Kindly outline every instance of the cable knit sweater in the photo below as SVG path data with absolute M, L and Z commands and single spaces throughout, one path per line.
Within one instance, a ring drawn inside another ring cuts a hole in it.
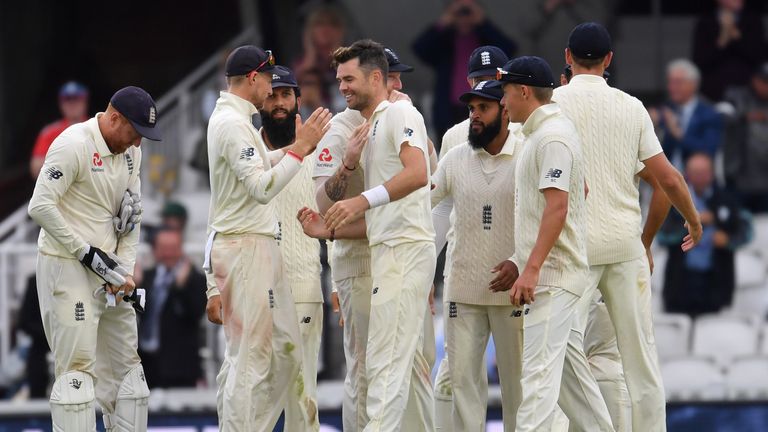
M 572 121 L 578 132 L 585 163 L 585 175 L 590 194 L 586 201 L 587 219 L 587 248 L 590 265 L 601 265 L 628 261 L 644 255 L 644 248 L 641 241 L 641 211 L 639 203 L 638 180 L 635 174 L 644 168 L 641 162 L 663 151 L 655 134 L 649 115 L 639 100 L 617 89 L 610 87 L 601 76 L 579 74 L 573 77 L 570 83 L 555 90 L 553 98 L 566 116 Z
M 298 210 L 304 206 L 316 209 L 312 171 L 313 167 L 311 163 L 303 163 L 301 169 L 283 190 L 277 195 L 273 201 L 278 218 L 279 230 L 278 239 L 283 258 L 286 280 L 291 289 L 296 303 L 304 303 L 323 302 L 323 297 L 320 279 L 321 275 L 320 252 L 320 245 L 318 241 L 305 235 L 301 226 L 296 217 Z M 307 158 L 314 157 L 310 154 Z
M 484 150 L 477 150 L 468 145 L 460 145 L 444 155 L 433 178 L 434 188 L 430 194 L 433 205 L 450 198 L 453 202 L 453 218 L 450 256 L 446 257 L 447 275 L 444 300 L 477 305 L 509 305 L 509 292 L 494 293 L 488 290 L 489 283 L 496 275 L 490 272 L 491 268 L 508 258 L 514 250 L 514 200 L 515 166 L 522 142 L 522 137 L 518 131 L 510 133 L 500 153 L 492 156 Z

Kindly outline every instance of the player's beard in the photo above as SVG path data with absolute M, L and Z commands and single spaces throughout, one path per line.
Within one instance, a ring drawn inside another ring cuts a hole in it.
M 491 123 L 484 126 L 480 132 L 475 132 L 471 124 L 470 127 L 468 137 L 469 144 L 475 149 L 483 149 L 492 142 L 494 138 L 496 138 L 501 130 L 502 116 L 502 110 L 500 109 L 497 118 Z
M 370 101 L 370 98 L 368 94 L 364 94 L 360 92 L 353 92 L 353 103 L 348 105 L 350 109 L 360 111 L 364 110 L 368 105 Z
M 283 148 L 293 143 L 295 139 L 295 118 L 298 113 L 298 108 L 296 105 L 293 110 L 289 111 L 284 118 L 274 118 L 271 113 L 262 110 L 260 112 L 263 128 L 271 144 L 276 148 Z

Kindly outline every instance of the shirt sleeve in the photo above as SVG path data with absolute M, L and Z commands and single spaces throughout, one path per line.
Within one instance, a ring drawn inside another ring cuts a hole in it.
M 433 208 L 435 207 L 447 197 L 450 193 L 448 184 L 447 167 L 449 160 L 448 158 L 443 158 L 438 164 L 438 168 L 431 178 L 432 188 L 430 193 L 431 195 L 431 204 Z
M 549 188 L 555 188 L 563 191 L 568 192 L 570 187 L 570 178 L 573 162 L 573 157 L 569 148 L 562 142 L 554 141 L 544 144 L 540 151 L 540 159 L 539 190 L 543 190 Z
M 283 157 L 278 164 L 269 169 L 265 169 L 265 163 L 255 146 L 264 144 L 250 140 L 251 133 L 240 125 L 233 125 L 222 137 L 221 155 L 235 174 L 239 181 L 243 183 L 250 195 L 261 204 L 266 204 L 270 201 L 285 187 L 301 168 L 301 161 L 291 156 Z
M 78 156 L 76 144 L 56 139 L 46 155 L 45 162 L 37 179 L 34 191 L 28 207 L 28 212 L 31 218 L 44 229 L 46 233 L 63 245 L 68 252 L 77 258 L 81 249 L 87 246 L 86 242 L 74 233 L 59 211 L 58 204 L 62 198 L 79 175 L 80 162 Z
M 640 104 L 640 111 L 638 114 L 642 120 L 640 134 L 640 138 L 638 156 L 639 161 L 644 161 L 662 152 L 662 147 L 656 134 L 650 116 L 643 106 Z
M 131 232 L 120 238 L 116 254 L 120 260 L 121 265 L 125 267 L 129 274 L 133 274 L 135 265 L 137 251 L 140 235 L 140 223 Z M 140 148 L 137 148 L 133 151 L 134 163 L 135 168 L 129 180 L 128 190 L 132 193 L 136 193 L 141 195 L 141 188 L 140 171 L 142 155 Z
M 341 127 L 338 126 L 328 131 L 319 143 L 313 157 L 312 163 L 314 164 L 313 173 L 313 178 L 333 176 L 341 166 L 341 162 L 345 151 L 347 138 L 343 132 Z
M 410 146 L 418 148 L 422 150 L 425 157 L 428 157 L 428 149 L 426 128 L 422 117 L 419 113 L 410 103 L 404 102 L 397 102 L 387 109 L 392 110 L 388 121 L 390 121 L 390 133 L 392 133 L 392 142 L 395 147 L 396 154 L 399 154 L 402 144 L 407 142 Z

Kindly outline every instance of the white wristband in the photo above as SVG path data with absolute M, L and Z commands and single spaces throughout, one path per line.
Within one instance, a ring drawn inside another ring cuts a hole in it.
M 364 196 L 367 200 L 371 209 L 377 207 L 390 203 L 390 199 L 387 189 L 382 185 L 380 185 L 366 191 L 362 192 L 362 196 Z

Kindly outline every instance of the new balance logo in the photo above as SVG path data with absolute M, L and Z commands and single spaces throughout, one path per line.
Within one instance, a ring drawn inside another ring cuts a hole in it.
M 253 147 L 249 147 L 241 150 L 240 156 L 239 159 L 244 160 L 250 160 L 255 154 L 255 150 Z
M 309 316 L 305 317 L 300 321 L 304 324 L 309 324 L 311 321 L 311 317 L 307 317 Z
M 146 381 L 144 372 L 142 371 L 144 370 L 141 371 L 139 376 L 141 380 L 145 382 Z
M 456 302 L 450 302 L 449 305 L 449 318 L 456 318 L 458 314 Z
M 405 137 L 412 137 L 414 132 L 413 129 L 406 127 L 405 127 L 403 132 Z
M 77 302 L 75 305 L 75 320 L 78 321 L 84 321 L 85 319 L 85 315 L 84 306 L 83 302 Z
M 481 54 L 481 64 L 485 66 L 490 65 L 491 61 L 490 54 L 488 51 L 483 51 Z
M 56 180 L 60 179 L 63 175 L 63 173 L 59 170 L 54 167 L 49 167 L 45 172 L 46 175 L 49 180 Z
M 482 219 L 483 229 L 486 230 L 491 230 L 492 218 L 492 206 L 490 205 L 484 205 L 483 208 L 482 215 Z
M 269 298 L 269 305 L 270 309 L 273 309 L 275 306 L 274 296 L 272 288 L 268 290 Z
M 70 383 L 71 387 L 72 387 L 77 390 L 79 390 L 82 384 L 82 382 L 81 380 L 75 379 L 73 378 Z
M 526 308 L 524 312 L 521 310 L 516 310 L 509 316 L 517 318 L 522 316 L 524 315 L 528 315 L 530 310 L 529 308 Z
M 562 173 L 562 170 L 558 169 L 550 168 L 545 176 L 545 178 L 549 178 L 554 179 L 560 178 Z

